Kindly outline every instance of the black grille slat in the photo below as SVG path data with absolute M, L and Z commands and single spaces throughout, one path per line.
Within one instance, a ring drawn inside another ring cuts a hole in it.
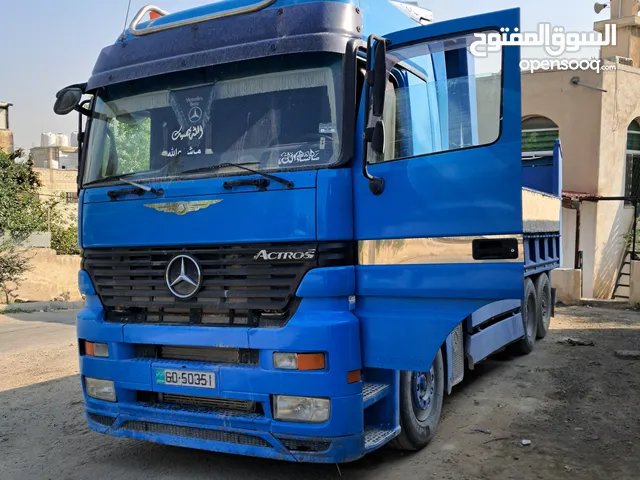
M 218 430 L 212 430 L 201 428 L 180 426 L 151 422 L 132 420 L 127 420 L 118 428 L 122 429 L 146 433 L 166 434 L 184 437 L 197 438 L 197 439 L 240 444 L 261 447 L 272 448 L 272 446 L 262 438 L 250 435 Z
M 282 325 L 290 318 L 298 304 L 295 293 L 304 275 L 312 268 L 328 266 L 349 265 L 354 264 L 354 250 L 351 242 L 327 242 L 319 243 L 198 246 L 182 248 L 171 247 L 115 248 L 88 249 L 83 251 L 83 267 L 90 274 L 97 292 L 106 308 L 106 321 L 131 322 L 215 324 L 233 324 L 258 326 L 262 322 L 269 325 Z M 202 286 L 196 297 L 187 301 L 175 298 L 167 287 L 165 277 L 167 267 L 172 258 L 181 253 L 188 253 L 197 259 L 203 275 Z M 278 260 L 256 257 L 262 249 L 268 252 L 297 252 L 300 259 L 289 258 Z M 306 259 L 301 254 L 310 250 L 317 250 L 314 258 Z

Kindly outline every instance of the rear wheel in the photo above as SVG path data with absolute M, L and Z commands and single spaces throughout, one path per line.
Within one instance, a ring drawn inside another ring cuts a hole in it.
M 551 319 L 552 307 L 552 301 L 551 288 L 549 278 L 546 273 L 542 273 L 535 281 L 535 287 L 538 304 L 538 312 L 537 338 L 541 339 L 547 335 L 549 328 Z
M 521 311 L 524 330 L 524 337 L 513 344 L 509 348 L 510 352 L 516 355 L 525 355 L 531 353 L 534 347 L 538 324 L 537 308 L 538 304 L 535 287 L 530 278 L 526 278 L 524 285 L 524 296 L 522 303 Z
M 400 414 L 401 434 L 390 443 L 393 448 L 414 451 L 419 450 L 426 446 L 433 437 L 441 414 L 444 390 L 444 370 L 442 352 L 439 350 L 428 372 L 421 372 L 401 371 L 400 376 Z

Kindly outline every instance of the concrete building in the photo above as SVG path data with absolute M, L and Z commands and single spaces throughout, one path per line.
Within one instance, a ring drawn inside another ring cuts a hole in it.
M 620 297 L 629 295 L 626 287 L 616 288 L 626 251 L 626 237 L 633 223 L 633 206 L 623 201 L 609 201 L 595 197 L 640 196 L 640 60 L 640 19 L 638 15 L 638 2 L 634 0 L 611 0 L 610 5 L 611 19 L 595 23 L 594 29 L 603 33 L 606 23 L 615 24 L 617 29 L 617 46 L 601 47 L 602 64 L 615 65 L 615 70 L 600 71 L 544 71 L 522 74 L 523 104 L 523 150 L 535 155 L 549 151 L 555 139 L 559 137 L 563 148 L 563 188 L 565 200 L 563 211 L 563 267 L 572 269 L 581 261 L 582 275 L 582 298 L 612 298 L 615 289 Z
M 35 167 L 41 168 L 62 169 L 78 169 L 78 162 L 77 147 L 61 146 L 42 146 L 32 148 L 30 151 Z
M 0 102 L 0 150 L 10 153 L 12 153 L 14 149 L 13 137 L 13 133 L 10 129 L 9 114 L 9 108 L 13 105 L 10 103 Z
M 35 167 L 34 169 L 38 174 L 42 184 L 39 193 L 44 200 L 56 198 L 62 200 L 58 208 L 63 218 L 64 222 L 68 225 L 77 223 L 78 207 L 77 184 L 77 170 L 72 170 L 49 168 L 43 168 Z

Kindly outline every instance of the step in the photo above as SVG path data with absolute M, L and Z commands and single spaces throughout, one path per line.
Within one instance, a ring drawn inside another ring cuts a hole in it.
M 367 453 L 379 448 L 397 436 L 401 428 L 386 430 L 382 429 L 378 427 L 365 427 L 365 452 Z
M 388 384 L 376 383 L 363 383 L 363 401 L 365 409 L 370 406 L 377 402 L 383 398 L 389 393 L 390 389 Z

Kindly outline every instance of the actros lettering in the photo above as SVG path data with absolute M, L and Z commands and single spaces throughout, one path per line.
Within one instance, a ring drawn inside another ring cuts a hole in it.
M 259 259 L 266 260 L 310 260 L 314 258 L 316 253 L 316 249 L 310 249 L 303 252 L 302 251 L 296 252 L 269 252 L 266 250 L 262 250 L 253 257 L 255 261 Z

